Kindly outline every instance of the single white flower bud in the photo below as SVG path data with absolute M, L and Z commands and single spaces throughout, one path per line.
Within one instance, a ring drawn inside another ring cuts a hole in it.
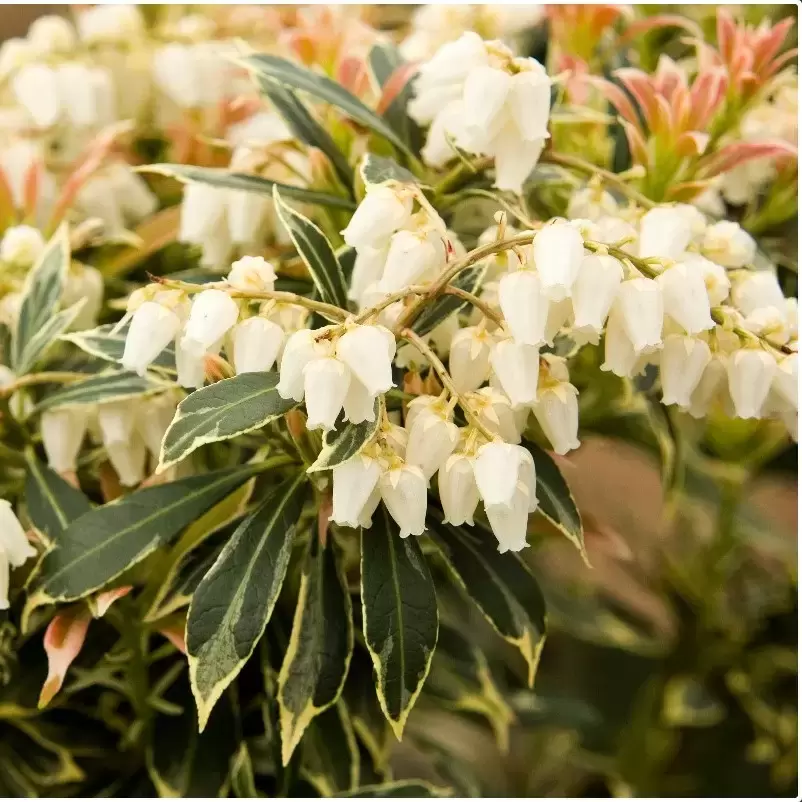
M 485 504 L 508 504 L 512 499 L 517 481 L 525 481 L 526 486 L 534 482 L 535 470 L 531 455 L 526 449 L 520 446 L 497 441 L 483 445 L 478 451 L 473 463 L 474 474 L 479 493 Z
M 782 399 L 786 401 L 794 410 L 798 409 L 798 353 L 793 353 L 782 358 L 778 364 L 773 386 L 776 391 Z
M 445 249 L 435 230 L 411 232 L 403 229 L 392 236 L 383 274 L 378 287 L 385 293 L 391 293 L 413 284 L 445 263 Z
M 58 66 L 56 73 L 61 106 L 68 118 L 70 123 L 78 127 L 87 127 L 104 123 L 114 116 L 113 87 L 109 73 L 101 68 L 95 68 L 76 62 L 67 62 Z
M 141 176 L 133 172 L 130 166 L 122 162 L 116 162 L 106 166 L 105 175 L 113 189 L 114 195 L 126 220 L 132 223 L 137 223 L 153 214 L 158 209 L 158 200 Z
M 700 382 L 711 357 L 709 346 L 703 340 L 677 335 L 666 336 L 660 355 L 660 377 L 663 393 L 661 402 L 665 405 L 676 404 L 683 408 L 691 407 L 691 397 Z
M 555 453 L 562 455 L 573 449 L 578 448 L 580 444 L 577 436 L 578 430 L 578 390 L 568 382 L 560 382 L 546 387 L 541 391 L 533 408 L 534 413 L 544 433 L 550 442 Z
M 641 219 L 640 226 L 638 249 L 639 258 L 656 257 L 677 260 L 681 258 L 691 241 L 693 233 L 691 222 L 681 209 L 674 206 L 657 206 L 646 212 Z
M 392 375 L 392 363 L 396 350 L 395 336 L 383 326 L 361 325 L 349 329 L 336 341 L 336 354 L 350 369 L 352 373 L 365 387 L 373 397 L 385 392 L 393 386 Z
M 378 285 L 383 273 L 389 251 L 389 239 L 387 245 L 379 248 L 360 247 L 357 251 L 348 292 L 348 298 L 359 303 L 361 308 L 372 305 L 373 298 L 368 299 L 366 296 L 369 291 L 373 290 L 378 297 L 374 300 L 384 297 L 385 293 L 378 289 Z
M 406 455 L 406 460 L 409 464 L 418 466 L 428 481 L 456 448 L 459 438 L 459 430 L 457 426 L 443 415 L 430 410 L 424 410 L 414 418 L 414 425 L 410 427 Z
M 361 517 L 366 505 L 376 489 L 382 472 L 379 461 L 362 455 L 358 455 L 334 468 L 332 472 L 333 488 L 333 503 L 331 520 L 339 525 L 355 528 L 361 525 Z M 367 517 L 372 515 L 372 509 Z
M 452 337 L 449 350 L 449 370 L 454 384 L 459 392 L 464 393 L 478 389 L 489 377 L 490 371 L 490 345 L 492 338 L 484 327 L 471 326 L 457 330 Z
M 420 468 L 407 464 L 383 473 L 379 483 L 382 499 L 390 514 L 400 528 L 400 537 L 419 536 L 424 532 L 427 507 L 428 482 Z
M 397 231 L 407 225 L 410 219 L 412 210 L 412 197 L 400 192 L 398 188 L 391 186 L 378 186 L 369 190 L 355 211 L 347 227 L 341 232 L 346 244 L 356 248 L 378 248 L 384 246 L 389 238 Z
M 178 237 L 178 241 L 203 245 L 210 235 L 226 224 L 226 194 L 224 190 L 210 185 L 197 182 L 190 182 L 185 184 L 181 205 L 181 216 Z
M 572 299 L 575 328 L 600 334 L 602 330 L 623 278 L 623 269 L 621 263 L 610 255 L 586 255 L 582 260 L 577 278 L 572 291 Z
M 35 60 L 36 55 L 27 40 L 19 37 L 11 37 L 3 42 L 0 46 L 0 80 L 5 81 L 10 74 L 18 69 L 27 62 Z
M 284 339 L 284 332 L 280 326 L 262 317 L 251 317 L 236 324 L 231 331 L 231 355 L 234 368 L 237 374 L 268 371 L 273 367 Z
M 551 301 L 558 301 L 569 297 L 585 254 L 584 241 L 580 232 L 570 223 L 558 221 L 542 228 L 535 234 L 532 245 L 533 260 L 541 280 L 542 291 Z
M 135 430 L 144 443 L 148 451 L 157 459 L 160 455 L 163 438 L 175 415 L 178 400 L 173 392 L 167 392 L 159 395 L 143 399 L 135 409 Z
M 732 297 L 734 304 L 743 315 L 747 316 L 758 309 L 768 307 L 785 309 L 785 299 L 777 277 L 772 271 L 765 270 L 752 272 L 736 280 L 732 288 Z
M 595 222 L 605 216 L 616 216 L 620 210 L 614 196 L 600 186 L 590 185 L 574 191 L 568 205 L 567 215 L 569 219 L 584 218 Z
M 529 141 L 542 140 L 548 137 L 548 125 L 551 103 L 551 88 L 552 82 L 542 64 L 533 58 L 516 59 L 516 65 L 519 70 L 511 79 L 508 98 L 508 107 L 522 138 Z
M 714 306 L 719 305 L 727 298 L 730 288 L 730 281 L 725 268 L 718 264 L 698 254 L 691 254 L 684 258 L 682 263 L 690 270 L 701 273 L 707 290 L 709 305 Z
M 186 349 L 201 352 L 210 349 L 213 344 L 221 340 L 232 327 L 236 324 L 239 313 L 239 309 L 236 302 L 225 291 L 213 289 L 203 291 L 194 296 L 188 320 L 184 330 L 182 344 Z
M 641 277 L 625 281 L 620 285 L 616 301 L 626 333 L 635 351 L 639 353 L 647 349 L 654 349 L 660 346 L 664 314 L 663 299 L 660 287 L 655 281 Z
M 0 245 L 0 261 L 22 268 L 28 268 L 36 262 L 43 251 L 45 246 L 45 241 L 38 229 L 27 225 L 18 225 L 7 228 L 4 233 Z
M 716 262 L 726 267 L 733 268 L 740 268 L 752 263 L 755 258 L 757 247 L 753 238 L 735 221 L 722 220 L 708 227 L 705 233 L 702 248 L 704 254 Z
M 614 304 L 610 313 L 605 331 L 604 350 L 604 361 L 600 367 L 601 371 L 608 371 L 622 378 L 632 376 L 638 360 L 638 355 L 634 348 L 625 328 L 620 310 Z
M 76 45 L 76 35 L 72 24 L 66 19 L 57 15 L 44 15 L 35 20 L 30 26 L 27 36 L 28 43 L 37 54 L 42 55 L 65 54 L 74 49 Z
M 234 244 L 241 246 L 255 246 L 260 240 L 271 210 L 271 203 L 269 199 L 251 192 L 240 190 L 229 190 L 225 198 L 226 218 L 231 240 Z
M 343 407 L 352 377 L 348 368 L 344 363 L 333 357 L 324 357 L 311 360 L 303 369 L 304 381 L 304 392 L 307 414 L 307 428 L 328 431 L 334 428 L 338 416 Z
M 451 455 L 441 466 L 438 473 L 438 487 L 444 515 L 445 522 L 455 526 L 466 524 L 473 527 L 474 523 L 473 516 L 479 500 L 479 494 L 474 475 L 472 461 L 469 457 L 461 453 Z
M 189 389 L 201 388 L 205 381 L 205 362 L 207 351 L 198 351 L 195 346 L 186 344 L 183 338 L 176 345 L 175 351 L 177 375 L 177 381 L 180 386 Z
M 129 443 L 136 420 L 136 405 L 123 401 L 113 402 L 99 404 L 97 409 L 98 421 L 104 446 L 114 443 Z
M 714 323 L 710 314 L 710 302 L 703 274 L 694 268 L 693 264 L 677 263 L 658 276 L 656 281 L 662 292 L 664 311 L 690 335 L 697 334 L 713 327 Z
M 61 112 L 61 104 L 58 83 L 55 71 L 49 66 L 39 63 L 24 64 L 14 75 L 11 82 L 11 87 L 17 101 L 28 113 L 34 125 L 38 128 L 50 128 L 58 119 Z
M 728 355 L 720 351 L 711 354 L 711 360 L 707 365 L 698 384 L 691 395 L 691 403 L 687 410 L 692 417 L 699 419 L 706 417 L 711 407 L 716 400 L 726 395 L 726 401 L 729 402 L 729 395 L 727 391 L 727 366 L 729 359 Z
M 499 305 L 507 325 L 514 339 L 523 345 L 539 346 L 545 342 L 545 332 L 550 302 L 544 293 L 540 277 L 537 272 L 530 270 L 518 270 L 502 277 L 499 283 L 498 292 Z
M 10 501 L 0 499 L 0 549 L 11 566 L 15 568 L 21 566 L 28 559 L 36 556 L 36 550 L 26 537 L 25 531 L 13 510 Z
M 375 397 L 370 394 L 363 384 L 352 376 L 344 402 L 344 410 L 345 418 L 352 423 L 360 423 L 366 421 L 374 421 L 376 416 L 375 401 Z
M 273 290 L 276 278 L 274 266 L 262 257 L 246 256 L 233 263 L 227 277 L 228 284 L 235 289 L 248 292 L 268 292 Z
M 128 441 L 114 441 L 104 445 L 110 462 L 118 476 L 121 485 L 128 487 L 133 487 L 139 484 L 145 477 L 145 465 L 147 454 L 145 443 L 137 433 L 133 433 Z
M 84 407 L 63 407 L 46 411 L 42 414 L 41 423 L 41 429 L 42 439 L 49 466 L 58 473 L 75 472 L 78 454 L 88 426 L 88 410 Z
M 136 5 L 120 4 L 122 5 L 100 5 L 83 9 L 76 15 L 76 23 L 79 35 L 82 40 L 90 44 L 111 44 L 120 46 L 128 44 L 141 38 L 145 31 L 144 21 Z
M 784 345 L 790 340 L 790 334 L 786 312 L 783 308 L 773 307 L 763 307 L 754 310 L 745 318 L 744 328 L 759 335 L 776 345 Z
M 468 396 L 471 407 L 475 412 L 484 426 L 491 432 L 498 435 L 504 440 L 511 443 L 520 443 L 521 433 L 510 401 L 504 394 L 493 387 L 484 387 Z
M 539 371 L 539 351 L 536 346 L 520 344 L 510 339 L 506 339 L 494 344 L 491 351 L 491 362 L 493 370 L 504 392 L 508 397 L 513 407 L 534 403 L 537 394 Z
M 491 528 L 499 543 L 498 549 L 501 554 L 509 551 L 518 552 L 527 546 L 526 537 L 529 511 L 531 504 L 530 493 L 523 482 L 517 482 L 510 500 L 506 503 L 492 504 L 485 504 L 485 509 Z
M 489 66 L 480 66 L 470 71 L 466 78 L 463 91 L 464 124 L 489 137 L 498 131 L 503 124 L 502 116 L 512 84 L 512 76 L 504 70 Z
M 304 397 L 304 378 L 303 371 L 308 363 L 321 355 L 321 350 L 317 345 L 315 339 L 315 332 L 308 329 L 300 329 L 292 334 L 288 339 L 283 350 L 280 366 L 280 379 L 277 385 L 277 392 L 285 399 L 292 398 L 300 403 Z
M 774 358 L 766 351 L 754 349 L 741 349 L 731 355 L 727 366 L 728 384 L 737 417 L 744 418 L 759 418 L 773 381 L 777 368 Z

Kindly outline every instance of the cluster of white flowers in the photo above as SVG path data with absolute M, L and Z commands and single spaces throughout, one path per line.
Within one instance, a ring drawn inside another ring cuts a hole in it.
M 493 157 L 495 165 L 495 185 L 501 189 L 519 192 L 538 160 L 549 134 L 547 129 L 551 99 L 551 81 L 542 65 L 534 59 L 517 57 L 501 42 L 485 42 L 474 32 L 467 32 L 458 39 L 441 47 L 433 57 L 422 65 L 414 84 L 415 98 L 409 103 L 409 114 L 421 125 L 430 125 L 422 154 L 428 164 L 441 167 L 453 157 L 455 145 L 470 153 Z

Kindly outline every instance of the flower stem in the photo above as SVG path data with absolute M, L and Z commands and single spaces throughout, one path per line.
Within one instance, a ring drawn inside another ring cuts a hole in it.
M 485 317 L 494 322 L 497 326 L 502 327 L 504 323 L 502 315 L 485 301 L 473 294 L 461 288 L 453 286 L 448 286 L 443 290 L 444 294 L 455 296 L 469 303 L 479 310 Z
M 0 389 L 0 397 L 8 397 L 20 389 L 29 386 L 41 384 L 53 383 L 64 384 L 83 379 L 89 378 L 91 374 L 76 372 L 58 371 L 28 374 L 19 378 L 12 383 Z

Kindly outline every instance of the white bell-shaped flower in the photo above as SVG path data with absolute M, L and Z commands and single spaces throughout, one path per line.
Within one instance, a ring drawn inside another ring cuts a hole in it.
M 505 71 L 489 66 L 481 66 L 471 70 L 466 79 L 463 91 L 464 124 L 473 128 L 489 136 L 498 131 L 503 123 L 501 119 L 512 83 L 512 76 Z
M 406 460 L 409 464 L 419 466 L 427 480 L 433 475 L 453 452 L 459 440 L 459 428 L 445 416 L 430 409 L 423 411 L 415 417 L 413 424 L 410 428 L 406 452 Z
M 520 136 L 527 141 L 543 140 L 548 137 L 548 124 L 551 105 L 551 93 L 552 81 L 542 64 L 533 58 L 520 58 L 515 61 L 517 72 L 512 76 L 508 96 L 508 108 L 516 124 Z
M 344 402 L 344 410 L 345 418 L 352 423 L 360 423 L 366 421 L 373 422 L 376 418 L 376 397 L 371 395 L 365 387 L 360 381 L 356 380 L 352 377 Z
M 175 354 L 177 375 L 177 381 L 180 386 L 189 389 L 199 388 L 205 383 L 205 363 L 207 352 L 197 350 L 193 345 L 187 346 L 183 339 L 176 344 Z
M 237 374 L 252 372 L 270 371 L 275 362 L 284 339 L 284 331 L 279 325 L 262 317 L 251 317 L 236 324 L 231 331 L 231 355 L 234 368 Z
M 428 273 L 445 263 L 445 249 L 436 231 L 423 229 L 418 231 L 401 230 L 392 236 L 383 274 L 378 288 L 387 293 L 395 292 L 415 283 Z
M 798 354 L 794 353 L 786 356 L 781 359 L 777 366 L 773 387 L 783 400 L 787 402 L 795 411 L 798 407 Z
M 578 448 L 580 444 L 577 436 L 578 430 L 578 390 L 568 382 L 560 382 L 549 385 L 541 391 L 533 408 L 534 413 L 544 433 L 550 442 L 555 453 L 562 455 L 573 449 Z
M 347 245 L 357 248 L 376 248 L 384 246 L 389 238 L 397 231 L 405 227 L 409 222 L 412 210 L 412 197 L 395 186 L 384 185 L 371 188 L 357 207 L 347 227 L 341 233 Z
M 181 214 L 178 238 L 180 242 L 199 244 L 204 244 L 211 233 L 217 232 L 221 227 L 226 227 L 226 195 L 224 190 L 210 185 L 196 182 L 190 182 L 185 185 L 181 205 Z
M 43 412 L 41 420 L 41 429 L 42 439 L 49 466 L 58 473 L 72 472 L 76 470 L 77 457 L 88 426 L 88 412 L 86 407 L 77 406 L 73 407 L 61 407 Z
M 135 413 L 135 430 L 142 439 L 147 449 L 155 458 L 159 457 L 164 436 L 174 417 L 177 405 L 177 399 L 173 393 L 168 392 L 143 400 L 137 407 Z
M 623 269 L 621 263 L 610 255 L 585 255 L 581 263 L 579 271 L 572 290 L 572 299 L 575 328 L 599 334 L 602 330 L 623 278 Z
M 27 225 L 9 226 L 3 234 L 0 244 L 0 261 L 21 268 L 29 268 L 35 263 L 43 251 L 45 246 L 44 238 L 38 229 Z
M 504 440 L 511 443 L 520 443 L 521 433 L 511 402 L 505 394 L 493 387 L 484 387 L 468 396 L 468 400 L 472 409 L 477 415 L 482 424 L 491 432 L 498 435 Z
M 614 304 L 610 313 L 605 331 L 604 346 L 604 360 L 600 367 L 601 371 L 608 371 L 622 378 L 632 376 L 639 358 L 626 331 L 620 309 Z
M 143 439 L 137 434 L 133 434 L 129 441 L 123 442 L 117 441 L 110 443 L 105 446 L 111 464 L 118 476 L 121 485 L 128 487 L 133 487 L 137 485 L 144 479 L 147 450 Z
M 359 514 L 359 526 L 367 530 L 372 526 L 373 516 L 380 503 L 382 498 L 378 482 Z
M 732 288 L 732 297 L 734 304 L 745 317 L 759 309 L 769 307 L 785 309 L 785 299 L 777 277 L 772 271 L 763 270 L 751 272 L 735 282 Z
M 520 551 L 528 545 L 526 539 L 529 511 L 531 503 L 529 490 L 523 482 L 517 482 L 509 502 L 502 504 L 485 504 L 485 509 L 491 528 L 499 543 L 498 549 L 501 554 L 510 551 L 516 552 Z
M 307 428 L 328 431 L 334 428 L 338 416 L 343 407 L 350 383 L 352 379 L 348 367 L 341 361 L 333 357 L 322 357 L 309 362 L 304 369 L 304 394 L 307 413 Z
M 455 526 L 465 525 L 474 526 L 473 516 L 479 500 L 479 493 L 474 476 L 472 461 L 465 453 L 454 453 L 441 466 L 438 473 L 438 486 L 445 522 Z
M 485 504 L 508 504 L 511 500 L 515 490 L 516 483 L 531 471 L 531 476 L 534 477 L 534 467 L 531 455 L 524 447 L 498 441 L 484 444 L 478 451 L 473 463 L 474 474 L 479 493 Z
M 595 221 L 604 216 L 618 214 L 619 210 L 618 204 L 613 195 L 603 189 L 602 183 L 591 183 L 591 185 L 575 190 L 570 198 L 567 211 L 568 218 L 573 219 L 581 218 Z
M 30 63 L 22 66 L 14 75 L 11 81 L 11 87 L 17 102 L 26 110 L 34 124 L 38 128 L 48 128 L 56 123 L 61 113 L 61 105 L 58 81 L 55 70 L 49 66 L 41 63 Z
M 731 355 L 727 366 L 728 384 L 736 415 L 741 418 L 761 418 L 761 410 L 771 388 L 777 367 L 774 357 L 765 351 L 756 349 L 741 349 Z
M 239 309 L 236 302 L 223 290 L 212 289 L 202 291 L 194 297 L 182 340 L 182 346 L 189 350 L 200 352 L 208 350 L 216 342 L 222 339 L 232 327 L 236 324 L 239 313 Z
M 254 256 L 245 256 L 232 264 L 227 277 L 228 284 L 238 290 L 249 292 L 273 291 L 276 278 L 276 274 L 274 266 L 263 258 Z
M 540 276 L 533 270 L 523 269 L 504 275 L 499 282 L 498 291 L 498 301 L 507 326 L 515 340 L 523 345 L 538 346 L 545 342 L 545 333 L 550 302 L 544 293 Z
M 377 295 L 377 300 L 387 294 L 378 289 L 378 284 L 383 274 L 389 250 L 389 240 L 386 246 L 377 248 L 360 247 L 357 251 L 351 276 L 348 292 L 348 298 L 359 303 L 361 308 L 372 305 L 373 298 L 367 299 L 367 294 L 371 291 Z
M 541 281 L 542 292 L 552 301 L 558 301 L 569 297 L 585 254 L 584 241 L 580 232 L 571 223 L 558 221 L 542 228 L 535 234 L 532 245 L 533 260 Z
M 368 501 L 376 489 L 381 475 L 381 466 L 377 460 L 362 455 L 358 455 L 334 468 L 332 472 L 333 490 L 333 504 L 331 520 L 339 525 L 355 528 L 361 525 L 360 517 Z
M 540 361 L 537 346 L 519 344 L 511 339 L 506 339 L 494 344 L 491 350 L 491 362 L 492 368 L 504 392 L 508 397 L 513 407 L 534 403 L 537 394 Z
M 710 302 L 703 274 L 696 269 L 693 264 L 677 263 L 658 276 L 656 280 L 662 292 L 664 311 L 690 335 L 697 334 L 713 327 L 714 322 L 710 314 Z
M 660 347 L 664 310 L 662 293 L 659 284 L 649 279 L 640 277 L 621 282 L 615 304 L 619 309 L 626 333 L 635 351 L 639 353 L 645 350 Z
M 639 235 L 638 254 L 639 258 L 652 257 L 661 257 L 666 259 L 677 260 L 681 258 L 691 241 L 693 233 L 691 223 L 682 210 L 674 206 L 657 206 L 646 212 L 641 219 Z
M 492 338 L 484 327 L 470 326 L 456 331 L 452 338 L 449 351 L 449 361 L 448 366 L 454 385 L 460 393 L 470 392 L 477 389 L 488 379 L 490 372 L 490 354 Z
M 21 566 L 28 559 L 36 556 L 36 550 L 26 537 L 25 532 L 9 501 L 0 499 L 0 547 L 10 565 L 15 568 Z
M 271 209 L 271 201 L 267 198 L 251 192 L 238 190 L 229 190 L 225 199 L 226 222 L 232 243 L 245 247 L 258 245 Z
M 688 414 L 697 419 L 706 417 L 711 407 L 715 401 L 727 392 L 727 366 L 730 358 L 721 352 L 717 352 L 712 354 L 699 382 L 691 395 L 691 402 L 687 410 Z
M 660 377 L 662 388 L 662 403 L 666 405 L 675 404 L 683 408 L 690 407 L 692 394 L 700 382 L 711 357 L 710 348 L 704 340 L 678 335 L 666 336 L 660 355 Z
M 114 113 L 113 87 L 109 73 L 101 68 L 93 68 L 77 62 L 66 62 L 57 67 L 56 74 L 62 107 L 70 123 L 79 127 L 87 127 L 109 122 Z
M 304 397 L 304 369 L 310 361 L 322 355 L 321 350 L 315 339 L 315 332 L 308 329 L 301 329 L 291 334 L 287 341 L 282 352 L 280 367 L 280 377 L 277 387 L 278 394 L 287 399 L 292 398 L 300 403 Z
M 790 340 L 789 322 L 784 309 L 775 307 L 762 307 L 751 312 L 744 320 L 744 328 L 759 335 L 775 345 L 784 345 Z
M 113 401 L 99 404 L 97 410 L 98 422 L 104 446 L 114 443 L 127 443 L 131 438 L 135 423 L 135 406 L 123 401 L 117 402 Z
M 690 254 L 684 258 L 682 263 L 691 270 L 701 274 L 707 290 L 709 305 L 714 306 L 718 305 L 725 301 L 730 292 L 730 281 L 725 268 L 718 264 L 698 254 Z
M 382 499 L 390 514 L 400 528 L 400 537 L 419 536 L 424 532 L 427 507 L 428 482 L 420 468 L 415 466 L 405 464 L 400 467 L 384 472 L 379 483 Z
M 33 51 L 42 56 L 48 56 L 58 54 L 65 55 L 76 47 L 76 32 L 71 22 L 63 17 L 53 14 L 48 14 L 40 17 L 33 22 L 28 30 L 27 39 Z
M 349 367 L 352 373 L 374 397 L 389 390 L 393 386 L 392 375 L 392 363 L 396 350 L 395 336 L 384 326 L 360 325 L 349 329 L 336 341 L 336 355 Z
M 728 268 L 739 268 L 751 264 L 755 258 L 757 247 L 753 238 L 735 221 L 722 220 L 708 227 L 705 233 L 702 245 L 703 252 L 714 261 Z

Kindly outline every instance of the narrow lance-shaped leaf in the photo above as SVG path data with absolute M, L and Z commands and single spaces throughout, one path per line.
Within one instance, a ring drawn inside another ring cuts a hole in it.
M 45 396 L 36 407 L 36 411 L 40 412 L 66 406 L 103 403 L 125 400 L 137 397 L 163 392 L 173 386 L 127 371 L 115 371 L 91 376 L 84 380 L 71 383 Z
M 88 330 L 63 334 L 60 339 L 71 343 L 92 356 L 111 362 L 120 362 L 123 355 L 129 324 L 127 323 L 118 329 L 118 324 L 106 324 Z M 175 347 L 171 344 L 158 355 L 152 364 L 153 367 L 175 370 Z
M 37 363 L 43 359 L 49 349 L 54 343 L 73 322 L 79 314 L 85 303 L 85 299 L 81 299 L 70 307 L 54 314 L 35 332 L 31 334 L 18 356 L 16 369 L 19 374 L 24 374 L 34 368 Z
M 271 492 L 258 508 L 241 523 L 195 591 L 190 606 L 186 629 L 186 639 L 192 688 L 197 705 L 200 730 L 204 728 L 213 707 L 225 689 L 237 675 L 253 651 L 271 615 L 286 573 L 298 521 L 302 511 L 307 489 L 304 475 L 300 473 Z
M 231 771 L 231 776 L 232 790 L 237 798 L 254 798 L 259 796 L 255 784 L 254 771 L 247 744 L 244 740 L 240 745 L 239 749 L 232 762 Z
M 57 473 L 37 459 L 31 452 L 28 456 L 28 469 L 25 485 L 25 499 L 28 513 L 35 527 L 51 541 L 57 541 L 71 522 L 91 510 L 91 504 L 84 494 L 66 481 Z
M 345 462 L 360 452 L 361 449 L 375 437 L 381 422 L 379 398 L 374 401 L 374 420 L 353 424 L 343 418 L 337 423 L 336 427 L 325 435 L 322 449 L 318 457 L 307 472 L 314 472 L 330 469 Z
M 350 714 L 344 702 L 341 698 L 337 703 L 313 719 L 307 728 L 303 743 L 302 773 L 305 779 L 313 785 L 322 796 L 335 796 L 354 789 L 358 786 L 360 771 L 360 755 Z
M 163 439 L 158 471 L 162 471 L 186 457 L 202 445 L 229 439 L 260 428 L 282 415 L 296 405 L 295 400 L 282 398 L 276 389 L 278 374 L 271 372 L 243 373 L 207 386 L 193 392 L 179 404 L 174 418 Z
M 361 540 L 361 589 L 364 637 L 373 661 L 377 682 L 376 689 L 380 704 L 396 736 L 400 740 L 407 717 L 420 692 L 428 672 L 437 642 L 439 622 L 435 590 L 428 567 L 415 537 L 401 538 L 398 528 L 384 508 L 380 506 L 370 530 L 363 530 Z
M 194 181 L 225 189 L 239 190 L 269 196 L 276 187 L 286 196 L 311 205 L 319 205 L 351 210 L 355 209 L 355 203 L 350 199 L 318 191 L 277 182 L 260 176 L 235 172 L 222 168 L 212 168 L 173 164 L 155 164 L 139 169 L 144 172 L 152 172 L 174 178 L 183 182 Z
M 431 304 L 427 305 L 413 323 L 412 328 L 418 335 L 422 336 L 429 333 L 439 324 L 452 314 L 466 307 L 466 302 L 454 295 L 444 295 Z M 477 295 L 483 283 L 487 268 L 480 265 L 462 271 L 451 284 L 456 287 Z
M 24 372 L 21 368 L 24 353 L 29 343 L 47 324 L 53 315 L 61 297 L 70 261 L 70 248 L 66 225 L 62 225 L 47 244 L 37 262 L 27 275 L 23 291 L 23 295 L 13 340 L 13 353 L 12 366 L 18 374 Z
M 360 175 L 366 185 L 376 185 L 391 181 L 418 184 L 417 178 L 410 172 L 391 159 L 368 152 L 364 157 L 360 165 Z
M 330 537 L 324 547 L 316 537 L 312 537 L 305 562 L 289 645 L 280 670 L 278 695 L 280 710 L 282 762 L 287 765 L 306 728 L 313 718 L 335 703 L 340 696 L 347 675 L 354 643 L 351 602 L 341 567 Z
M 499 554 L 492 533 L 479 527 L 471 531 L 463 527 L 454 527 L 441 522 L 439 514 L 430 517 L 431 533 L 435 542 L 442 551 L 446 565 L 457 584 L 467 597 L 475 603 L 483 615 L 500 635 L 520 651 L 527 663 L 529 686 L 533 684 L 546 630 L 545 601 L 536 580 L 520 557 L 514 553 Z
M 139 490 L 118 500 L 94 509 L 73 521 L 61 535 L 56 546 L 44 556 L 39 566 L 41 578 L 35 595 L 43 600 L 66 601 L 80 598 L 98 589 L 144 558 L 159 546 L 169 541 L 212 506 L 261 469 L 259 465 L 248 465 L 240 467 L 213 472 Z
M 297 250 L 309 270 L 321 299 L 325 302 L 347 310 L 347 288 L 341 267 L 330 243 L 324 234 L 315 224 L 285 203 L 276 186 L 273 193 L 275 207 L 279 218 L 285 227 Z

